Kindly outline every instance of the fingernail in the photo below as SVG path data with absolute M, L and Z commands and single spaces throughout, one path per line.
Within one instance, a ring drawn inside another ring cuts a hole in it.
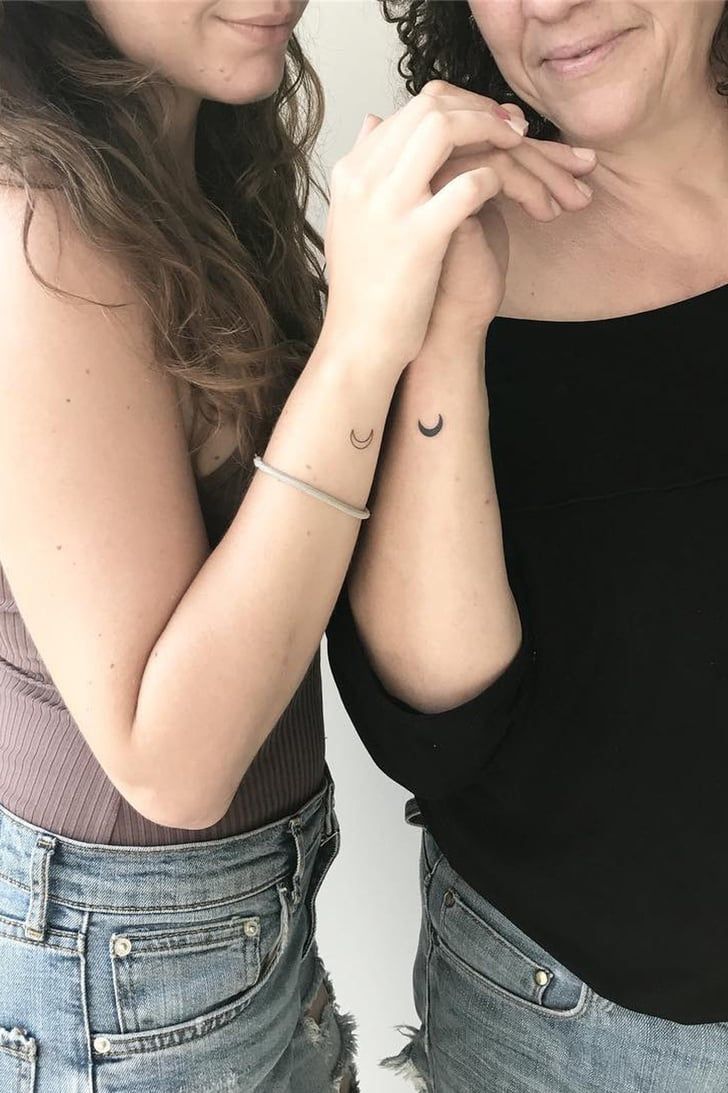
M 493 113 L 498 117 L 504 120 L 509 120 L 511 116 L 507 110 L 497 105 L 493 109 Z
M 524 137 L 528 129 L 528 122 L 524 120 L 509 118 L 510 119 L 506 122 L 515 132 Z
M 572 153 L 578 158 L 587 161 L 593 161 L 596 157 L 596 152 L 592 149 L 586 148 L 572 147 Z
M 593 190 L 587 184 L 580 180 L 574 180 L 576 186 L 585 197 L 590 198 L 593 196 Z

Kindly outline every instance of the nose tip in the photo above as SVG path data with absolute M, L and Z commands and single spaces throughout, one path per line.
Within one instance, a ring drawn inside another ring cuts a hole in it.
M 533 19 L 546 23 L 555 23 L 565 20 L 574 9 L 592 0 L 522 0 L 522 8 L 524 17 Z

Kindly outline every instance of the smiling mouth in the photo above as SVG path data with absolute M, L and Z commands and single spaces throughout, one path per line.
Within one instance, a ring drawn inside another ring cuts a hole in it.
M 570 80 L 585 78 L 601 70 L 602 66 L 608 63 L 611 56 L 619 50 L 624 40 L 630 36 L 635 28 L 627 28 L 606 39 L 596 42 L 583 39 L 579 42 L 553 49 L 542 61 L 540 67 L 550 76 L 560 80 Z
M 587 45 L 563 48 L 555 50 L 543 58 L 541 64 L 555 63 L 555 64 L 572 62 L 585 58 L 602 50 L 616 42 L 630 32 L 631 27 L 614 34 L 608 38 Z
M 578 53 L 571 54 L 567 57 L 562 59 L 567 60 L 575 60 L 589 55 L 600 47 L 598 46 L 594 46 L 582 51 Z M 605 42 L 600 44 L 606 44 Z

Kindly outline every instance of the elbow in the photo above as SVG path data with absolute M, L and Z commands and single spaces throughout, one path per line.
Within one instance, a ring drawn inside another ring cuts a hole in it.
M 506 671 L 516 655 L 519 645 L 510 645 L 489 658 L 479 657 L 464 663 L 460 660 L 449 663 L 444 656 L 416 661 L 412 659 L 405 665 L 392 666 L 393 658 L 379 677 L 388 693 L 422 715 L 437 715 L 451 711 L 467 704 L 492 687 Z
M 122 754 L 116 753 L 113 774 L 110 762 L 105 769 L 117 789 L 132 808 L 144 818 L 158 826 L 187 831 L 203 831 L 215 826 L 224 818 L 239 787 L 268 732 L 261 733 L 259 720 L 240 726 L 236 739 L 227 741 L 218 734 L 214 747 L 201 739 L 188 746 L 165 725 L 149 722 L 134 725 Z M 279 714 L 269 724 L 272 730 Z
M 466 679 L 459 679 L 454 674 L 441 680 L 425 673 L 413 673 L 412 675 L 395 677 L 385 682 L 385 686 L 389 694 L 417 713 L 427 716 L 436 716 L 453 710 L 467 703 L 487 688 L 494 677 L 490 673 Z
M 203 741 L 196 742 L 197 750 L 173 739 L 170 731 L 150 731 L 148 727 L 135 725 L 126 748 L 105 765 L 106 773 L 122 797 L 140 816 L 157 826 L 184 831 L 203 831 L 217 825 L 225 816 L 241 782 L 255 756 L 253 748 L 241 753 L 221 746 L 206 748 Z
M 158 826 L 174 829 L 190 831 L 200 831 L 213 827 L 221 821 L 228 811 L 232 797 L 228 794 L 211 794 L 203 795 L 198 792 L 182 793 L 177 787 L 161 786 L 137 786 L 131 787 L 117 787 L 130 806 L 145 819 Z

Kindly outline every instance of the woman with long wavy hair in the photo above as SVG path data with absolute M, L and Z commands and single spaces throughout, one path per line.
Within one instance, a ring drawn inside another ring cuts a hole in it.
M 491 174 L 472 164 L 433 195 L 432 174 L 458 148 L 520 145 L 522 130 L 503 110 L 459 111 L 456 132 L 429 95 L 380 126 L 366 119 L 355 145 L 336 167 L 325 248 L 330 283 L 325 313 L 320 240 L 305 218 L 311 179 L 308 158 L 322 116 L 320 87 L 293 32 L 306 4 L 289 0 L 22 1 L 0 6 L 0 978 L 0 1087 L 4 1093 L 180 1093 L 318 1093 L 354 1089 L 351 1031 L 337 1011 L 316 950 L 314 900 L 339 843 L 326 765 L 317 649 L 356 542 L 393 393 L 402 371 L 423 346 L 449 240 L 490 195 Z
M 728 814 L 724 782 L 728 761 L 728 428 L 728 372 L 724 363 L 728 300 L 728 10 L 722 0 L 384 0 L 404 46 L 401 70 L 415 97 L 425 89 L 440 101 L 504 102 L 532 134 L 520 146 L 479 156 L 492 170 L 493 199 L 460 231 L 446 261 L 425 347 L 405 375 L 380 464 L 374 512 L 330 632 L 329 655 L 352 716 L 379 765 L 415 793 L 406 817 L 423 828 L 423 930 L 414 975 L 420 1026 L 397 1061 L 421 1089 L 440 1093 L 723 1093 L 728 1072 L 726 969 L 728 962 Z M 549 156 L 566 155 L 568 145 L 593 166 L 579 198 L 549 207 Z M 544 185 L 540 195 L 524 190 L 525 173 L 536 169 Z

